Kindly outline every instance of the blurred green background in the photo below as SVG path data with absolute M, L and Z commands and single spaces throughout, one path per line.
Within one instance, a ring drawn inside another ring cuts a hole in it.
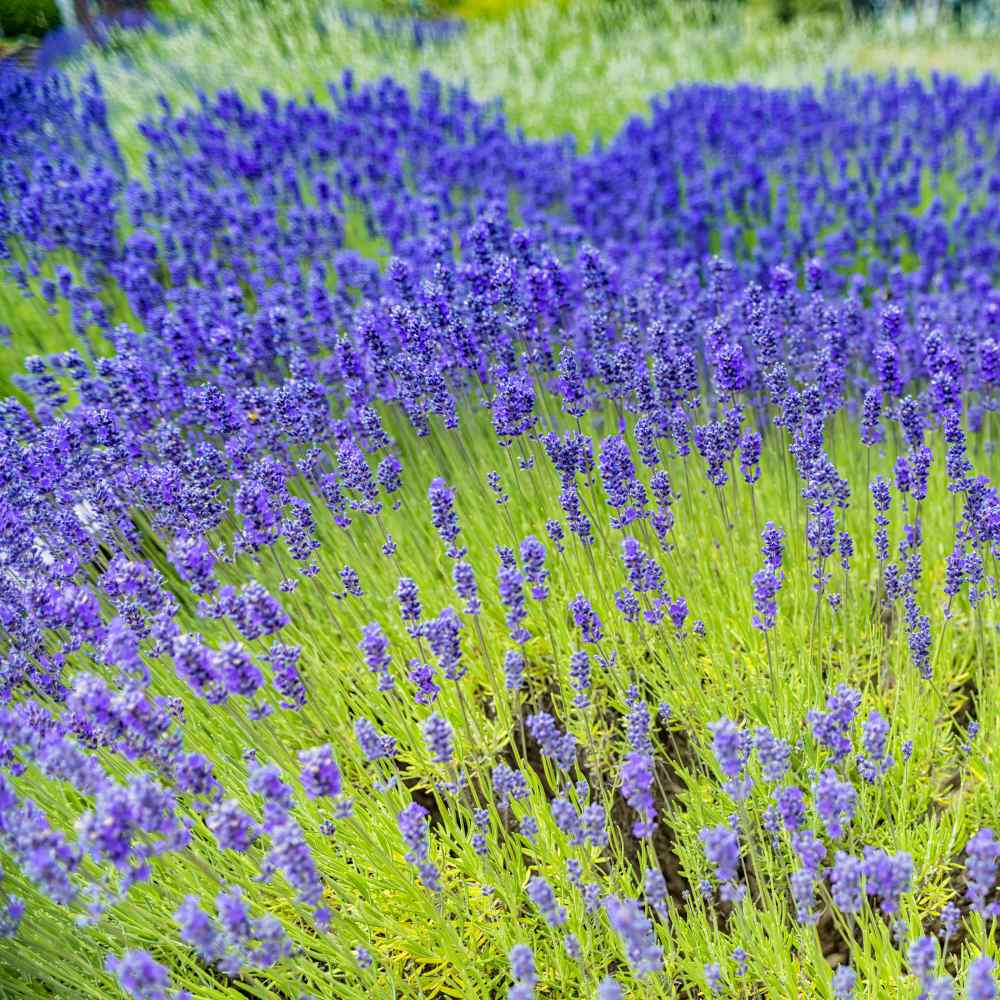
M 113 126 L 132 162 L 141 165 L 144 152 L 136 140 L 135 123 L 155 109 L 160 92 L 175 102 L 188 103 L 197 89 L 211 92 L 229 86 L 249 96 L 265 87 L 284 97 L 318 93 L 348 65 L 360 79 L 388 75 L 410 84 L 427 67 L 447 82 L 467 86 L 478 99 L 501 98 L 512 121 L 534 135 L 572 134 L 584 143 L 612 135 L 629 115 L 645 112 L 650 96 L 682 81 L 750 81 L 768 85 L 821 85 L 828 72 L 952 72 L 967 78 L 1000 71 L 1000 0 L 231 0 L 150 0 L 155 23 L 146 30 L 109 30 L 101 47 L 58 41 L 59 29 L 40 44 L 21 42 L 23 61 L 53 58 L 74 75 L 94 65 L 105 87 Z M 5 36 L 35 32 L 58 16 L 54 0 L 0 0 L 0 22 Z M 425 19 L 448 19 L 447 30 L 427 30 Z M 58 0 L 69 10 L 73 0 Z

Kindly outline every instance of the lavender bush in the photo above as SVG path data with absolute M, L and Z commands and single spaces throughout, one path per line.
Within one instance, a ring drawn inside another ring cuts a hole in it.
M 501 113 L 425 76 L 418 91 L 342 78 L 323 97 L 299 103 L 222 91 L 185 110 L 164 103 L 141 127 L 146 169 L 130 171 L 109 128 L 100 86 L 4 72 L 0 79 L 2 300 L 13 317 L 8 354 L 24 358 L 0 410 L 5 460 L 0 468 L 0 852 L 0 994 L 12 997 L 308 997 L 995 996 L 997 837 L 997 569 L 1000 499 L 994 484 L 1000 354 L 999 83 L 846 78 L 796 92 L 692 85 L 667 93 L 604 147 L 524 138 Z

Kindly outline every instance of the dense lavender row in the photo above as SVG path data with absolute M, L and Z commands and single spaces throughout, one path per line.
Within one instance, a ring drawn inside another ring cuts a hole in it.
M 972 87 L 954 81 L 830 79 L 824 90 L 770 91 L 751 87 L 687 86 L 653 102 L 648 122 L 636 117 L 608 147 L 577 155 L 570 140 L 532 141 L 508 128 L 499 108 L 477 105 L 462 91 L 445 90 L 429 76 L 413 98 L 390 80 L 358 88 L 349 76 L 329 89 L 333 104 L 281 102 L 265 93 L 258 109 L 231 92 L 203 98 L 199 109 L 164 113 L 141 128 L 150 145 L 148 182 L 126 181 L 110 143 L 96 140 L 106 128 L 102 100 L 95 86 L 84 88 L 78 120 L 66 128 L 64 99 L 52 100 L 54 81 L 5 83 L 0 101 L 7 131 L 0 141 L 21 153 L 6 169 L 2 235 L 32 255 L 64 242 L 82 250 L 91 227 L 103 231 L 123 206 L 135 228 L 182 230 L 194 214 L 205 226 L 194 245 L 161 246 L 162 262 L 205 281 L 204 266 L 269 271 L 269 254 L 311 260 L 321 248 L 309 238 L 329 236 L 330 210 L 342 220 L 346 210 L 358 211 L 373 237 L 387 240 L 392 251 L 426 267 L 440 239 L 455 239 L 483 210 L 497 202 L 564 254 L 589 241 L 634 275 L 674 270 L 720 251 L 747 276 L 763 280 L 771 266 L 823 256 L 838 288 L 845 265 L 868 273 L 875 288 L 883 286 L 893 266 L 908 272 L 907 284 L 923 291 L 991 275 L 997 266 L 1000 115 L 1000 85 L 989 77 Z M 118 244 L 90 247 L 87 260 L 106 269 L 129 261 L 127 228 Z M 88 154 L 69 164 L 58 153 L 77 139 Z M 114 198 L 93 196 L 110 172 L 118 182 Z M 275 223 L 282 206 L 295 208 L 286 225 Z M 306 242 L 290 250 L 287 243 L 299 236 Z M 263 217 L 248 219 L 250 202 Z
M 106 124 L 99 87 L 1 76 L 4 262 L 15 343 L 43 322 L 76 346 L 27 360 L 0 412 L 0 618 L 0 848 L 5 856 L 0 964 L 11 996 L 135 997 L 586 996 L 881 996 L 902 982 L 928 997 L 994 998 L 997 838 L 996 554 L 1000 543 L 1000 497 L 993 486 L 1000 337 L 995 193 L 1000 85 L 840 80 L 819 93 L 690 87 L 668 95 L 606 148 L 585 154 L 511 133 L 499 113 L 426 79 L 415 100 L 393 84 L 331 87 L 332 103 L 250 105 L 227 93 L 147 122 L 148 173 L 129 177 Z

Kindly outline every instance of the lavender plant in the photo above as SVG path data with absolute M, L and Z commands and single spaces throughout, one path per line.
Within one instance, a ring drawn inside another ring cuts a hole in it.
M 729 996 L 995 996 L 997 644 L 996 392 L 1000 377 L 997 211 L 998 87 L 995 82 L 834 79 L 820 92 L 691 86 L 669 93 L 607 145 L 585 154 L 509 130 L 501 113 L 425 76 L 418 92 L 342 77 L 323 100 L 251 102 L 228 90 L 144 121 L 146 172 L 131 172 L 109 130 L 100 85 L 0 74 L 4 291 L 38 320 L 10 334 L 27 358 L 0 410 L 5 461 L 0 469 L 0 991 L 6 997 Z M 65 350 L 32 346 L 39 327 L 64 337 Z

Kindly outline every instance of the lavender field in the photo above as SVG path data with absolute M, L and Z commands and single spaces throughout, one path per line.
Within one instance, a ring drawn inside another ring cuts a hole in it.
M 424 73 L 414 86 L 342 73 L 307 99 L 223 89 L 149 107 L 123 147 L 97 74 L 37 74 L 0 70 L 0 999 L 258 1000 L 529 998 L 997 998 L 1000 681 L 997 560 L 1000 555 L 1000 78 L 832 74 L 815 86 L 679 83 L 593 146 L 522 132 L 502 107 Z

